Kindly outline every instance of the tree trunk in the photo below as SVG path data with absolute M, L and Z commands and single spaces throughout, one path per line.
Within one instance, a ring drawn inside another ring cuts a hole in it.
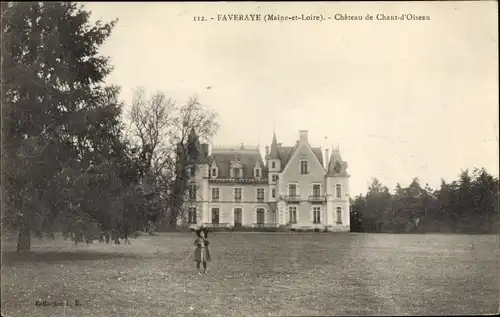
M 24 226 L 20 226 L 22 227 L 18 230 L 17 245 L 17 252 L 19 253 L 23 252 L 28 251 L 30 250 L 31 242 L 31 234 L 30 229 Z

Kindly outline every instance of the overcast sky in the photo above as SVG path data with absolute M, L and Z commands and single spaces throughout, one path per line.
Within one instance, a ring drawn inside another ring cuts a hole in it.
M 330 147 L 338 144 L 351 176 L 351 197 L 365 192 L 372 177 L 376 177 L 392 190 L 398 181 L 405 187 L 415 176 L 434 187 L 439 186 L 441 177 L 448 181 L 456 179 L 462 168 L 485 167 L 491 174 L 498 175 L 498 9 L 497 2 L 485 2 L 346 3 L 189 3 L 85 3 L 86 7 L 92 10 L 94 19 L 111 20 L 119 17 L 118 25 L 100 52 L 110 57 L 115 68 L 107 82 L 122 86 L 122 99 L 129 104 L 134 89 L 140 86 L 151 92 L 162 90 L 180 103 L 196 93 L 201 102 L 218 112 L 221 127 L 213 142 L 217 144 L 244 144 L 265 146 L 270 144 L 274 126 L 278 139 L 284 145 L 294 145 L 301 129 L 308 130 L 310 143 L 314 146 Z M 294 21 L 269 23 L 236 21 L 230 22 L 216 22 L 217 14 L 322 14 L 326 17 L 339 13 L 364 16 L 371 14 L 399 15 L 405 13 L 430 16 L 431 21 Z M 193 22 L 193 16 L 206 16 L 208 22 Z

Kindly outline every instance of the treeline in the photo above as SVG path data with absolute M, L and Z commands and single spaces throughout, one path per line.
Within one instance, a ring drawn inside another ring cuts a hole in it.
M 469 170 L 462 171 L 457 180 L 448 183 L 443 180 L 439 189 L 432 189 L 426 184 L 422 187 L 417 177 L 405 189 L 398 183 L 393 193 L 377 179 L 373 179 L 366 195 L 360 195 L 351 200 L 351 231 L 356 232 L 416 233 L 475 233 L 482 234 L 499 232 L 500 225 L 499 218 L 499 179 L 489 174 L 484 168 L 472 170 L 472 174 Z

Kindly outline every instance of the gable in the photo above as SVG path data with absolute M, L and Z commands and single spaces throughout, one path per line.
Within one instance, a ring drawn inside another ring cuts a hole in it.
M 303 160 L 307 160 L 308 164 L 308 169 L 309 173 L 316 177 L 324 177 L 326 172 L 323 166 L 322 161 L 318 159 L 317 152 L 311 147 L 307 144 L 299 145 L 292 154 L 283 171 L 284 174 L 292 176 L 300 176 L 300 162 Z M 319 149 L 319 153 L 321 153 L 321 149 Z

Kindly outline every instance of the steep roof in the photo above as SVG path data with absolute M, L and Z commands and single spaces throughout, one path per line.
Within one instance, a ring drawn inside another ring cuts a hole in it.
M 321 147 L 311 147 L 314 153 L 318 159 L 318 160 L 322 166 L 324 165 L 323 162 L 323 158 L 322 151 Z
M 279 152 L 278 156 L 281 161 L 283 168 L 285 167 L 288 162 L 295 151 L 297 147 L 297 145 L 293 146 L 295 147 L 279 147 L 278 152 L 279 150 Z
M 279 150 L 277 142 L 276 133 L 274 133 L 270 151 L 268 159 L 276 159 L 280 158 L 279 155 Z
M 213 149 L 212 153 L 209 157 L 209 164 L 212 164 L 214 160 L 218 167 L 218 173 L 217 178 L 230 178 L 230 169 L 232 161 L 238 161 L 242 165 L 243 173 L 242 178 L 254 178 L 253 169 L 258 161 L 262 170 L 261 179 L 266 178 L 267 176 L 267 171 L 260 152 L 259 149 L 223 148 L 225 149 Z
M 184 147 L 181 143 L 177 144 L 177 159 L 181 161 L 188 159 L 192 163 L 200 164 L 204 164 L 208 162 L 208 156 L 207 158 L 208 150 L 208 144 L 200 144 L 199 138 L 193 127 L 190 132 L 187 139 L 184 143 Z
M 340 152 L 339 147 L 332 149 L 332 152 L 329 161 L 327 173 L 327 176 L 348 176 L 348 175 L 346 170 L 348 165 L 347 162 L 343 161 Z

